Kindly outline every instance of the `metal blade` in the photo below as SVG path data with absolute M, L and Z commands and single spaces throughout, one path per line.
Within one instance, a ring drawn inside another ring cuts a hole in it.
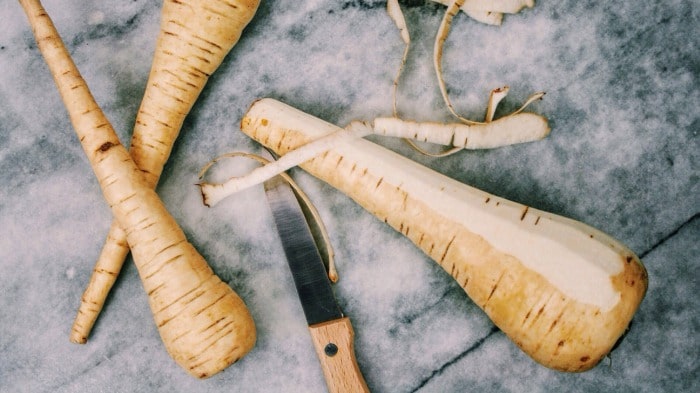
M 307 321 L 309 325 L 336 319 L 344 317 L 333 294 L 329 278 L 305 217 L 291 186 L 278 175 L 264 183 L 267 198 L 271 207 L 273 217 L 281 239 L 284 250 Z

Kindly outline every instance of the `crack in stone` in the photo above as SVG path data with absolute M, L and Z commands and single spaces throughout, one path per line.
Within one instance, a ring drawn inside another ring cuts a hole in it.
M 84 380 L 83 377 L 92 373 L 99 369 L 100 366 L 114 360 L 114 358 L 122 353 L 127 352 L 136 346 L 141 344 L 139 340 L 126 345 L 108 348 L 106 353 L 98 355 L 91 360 L 93 363 L 88 362 L 84 368 L 77 370 L 70 375 L 66 376 L 55 383 L 51 387 L 48 391 L 55 391 L 62 388 L 68 388 L 75 385 L 79 381 Z
M 675 236 L 685 227 L 689 225 L 694 221 L 700 218 L 700 211 L 692 216 L 687 220 L 679 225 L 678 227 L 662 238 L 648 249 L 640 254 L 638 258 L 642 259 L 644 258 L 656 249 L 661 246 Z
M 495 334 L 501 330 L 497 327 L 493 325 L 488 334 L 478 340 L 472 345 L 452 359 L 443 364 L 442 366 L 437 369 L 433 370 L 431 374 L 420 382 L 417 387 L 416 387 L 409 392 L 413 393 L 421 389 L 425 386 L 435 377 L 440 375 L 448 368 L 454 364 L 458 362 L 478 349 L 491 337 Z
M 406 325 L 410 325 L 414 322 L 420 318 L 425 316 L 428 311 L 435 308 L 439 304 L 444 301 L 449 296 L 454 292 L 459 290 L 464 295 L 464 291 L 457 287 L 449 287 L 440 297 L 433 302 L 426 306 L 414 311 L 399 317 L 397 324 L 388 329 L 389 333 L 393 335 L 396 334 L 401 327 Z

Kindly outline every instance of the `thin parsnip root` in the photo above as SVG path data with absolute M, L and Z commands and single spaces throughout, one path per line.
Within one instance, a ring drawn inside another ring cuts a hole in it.
M 647 275 L 642 263 L 632 251 L 611 237 L 585 224 L 510 201 L 457 182 L 364 139 L 357 139 L 329 151 L 303 164 L 302 168 L 346 194 L 362 206 L 411 240 L 456 280 L 476 304 L 481 307 L 497 326 L 534 360 L 548 367 L 565 371 L 584 371 L 596 365 L 611 349 L 628 326 L 646 291 Z M 274 100 L 265 99 L 255 102 L 241 121 L 242 132 L 281 155 L 339 129 L 335 126 Z
M 164 0 L 162 8 L 160 30 L 145 94 L 136 118 L 130 151 L 133 160 L 140 169 L 150 187 L 155 187 L 184 121 L 211 74 L 217 69 L 226 55 L 239 39 L 244 28 L 254 15 L 261 0 Z M 70 339 L 76 343 L 85 343 L 128 254 L 129 248 L 124 232 L 114 220 L 110 229 L 102 251 L 94 268 L 92 276 L 82 297 L 80 306 L 71 330 Z
M 118 139 L 111 125 L 95 101 L 86 84 L 72 60 L 50 18 L 38 0 L 20 0 L 33 31 L 40 51 L 43 55 L 59 91 L 79 140 L 97 178 L 105 198 L 121 228 L 125 231 L 159 331 L 167 350 L 177 363 L 192 375 L 201 378 L 211 376 L 239 359 L 251 349 L 255 342 L 255 329 L 253 321 L 244 303 L 236 293 L 216 276 L 203 258 L 187 240 L 185 235 Z
M 451 124 L 408 121 L 392 117 L 375 119 L 372 123 L 365 123 L 375 134 L 387 136 L 407 138 L 418 141 L 465 149 L 488 149 L 540 140 L 548 135 L 550 130 L 546 119 L 541 116 L 531 113 L 522 113 L 505 117 L 492 122 L 472 125 L 457 123 Z
M 243 176 L 233 177 L 222 183 L 211 183 L 203 182 L 199 184 L 205 205 L 212 206 L 232 194 L 264 182 L 327 151 L 344 144 L 353 139 L 363 137 L 370 134 L 403 138 L 410 141 L 418 141 L 451 147 L 446 151 L 438 154 L 430 153 L 413 143 L 414 148 L 426 154 L 434 156 L 444 156 L 463 149 L 488 149 L 540 140 L 548 135 L 550 131 L 547 120 L 542 116 L 531 113 L 522 113 L 522 109 L 529 104 L 530 100 L 520 109 L 513 113 L 494 121 L 493 118 L 497 104 L 507 93 L 507 87 L 492 90 L 487 108 L 486 121 L 482 123 L 465 124 L 461 123 L 447 124 L 440 123 L 407 121 L 395 117 L 378 118 L 373 121 L 353 121 L 344 129 L 325 135 L 287 153 L 278 160 L 257 168 Z
M 489 97 L 484 122 L 469 121 L 456 124 L 432 123 L 419 123 L 411 122 L 407 125 L 401 120 L 396 117 L 386 119 L 387 124 L 386 128 L 395 129 L 400 126 L 402 131 L 391 133 L 395 136 L 402 136 L 409 145 L 422 154 L 434 157 L 444 157 L 466 149 L 486 149 L 539 140 L 547 136 L 550 131 L 547 119 L 542 116 L 531 113 L 520 113 L 531 103 L 536 100 L 542 99 L 545 93 L 535 93 L 517 110 L 499 119 L 494 121 L 495 112 L 498 104 L 507 94 L 510 89 L 507 86 L 493 89 Z M 428 151 L 414 142 L 419 140 L 452 147 L 437 153 Z M 414 130 L 407 139 L 404 134 L 410 130 Z M 375 122 L 375 128 L 377 123 L 378 118 Z

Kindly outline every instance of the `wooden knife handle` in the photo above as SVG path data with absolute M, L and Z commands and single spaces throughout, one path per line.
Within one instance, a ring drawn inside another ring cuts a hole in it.
M 349 318 L 344 317 L 340 319 L 309 326 L 311 335 L 326 381 L 330 393 L 343 392 L 370 392 L 359 369 L 354 350 L 354 332 Z

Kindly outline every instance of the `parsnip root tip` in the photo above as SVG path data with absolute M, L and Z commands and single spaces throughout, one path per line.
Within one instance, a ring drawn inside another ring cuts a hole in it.
M 87 337 L 83 335 L 75 336 L 71 334 L 70 338 L 70 342 L 76 344 L 86 344 L 87 342 Z

